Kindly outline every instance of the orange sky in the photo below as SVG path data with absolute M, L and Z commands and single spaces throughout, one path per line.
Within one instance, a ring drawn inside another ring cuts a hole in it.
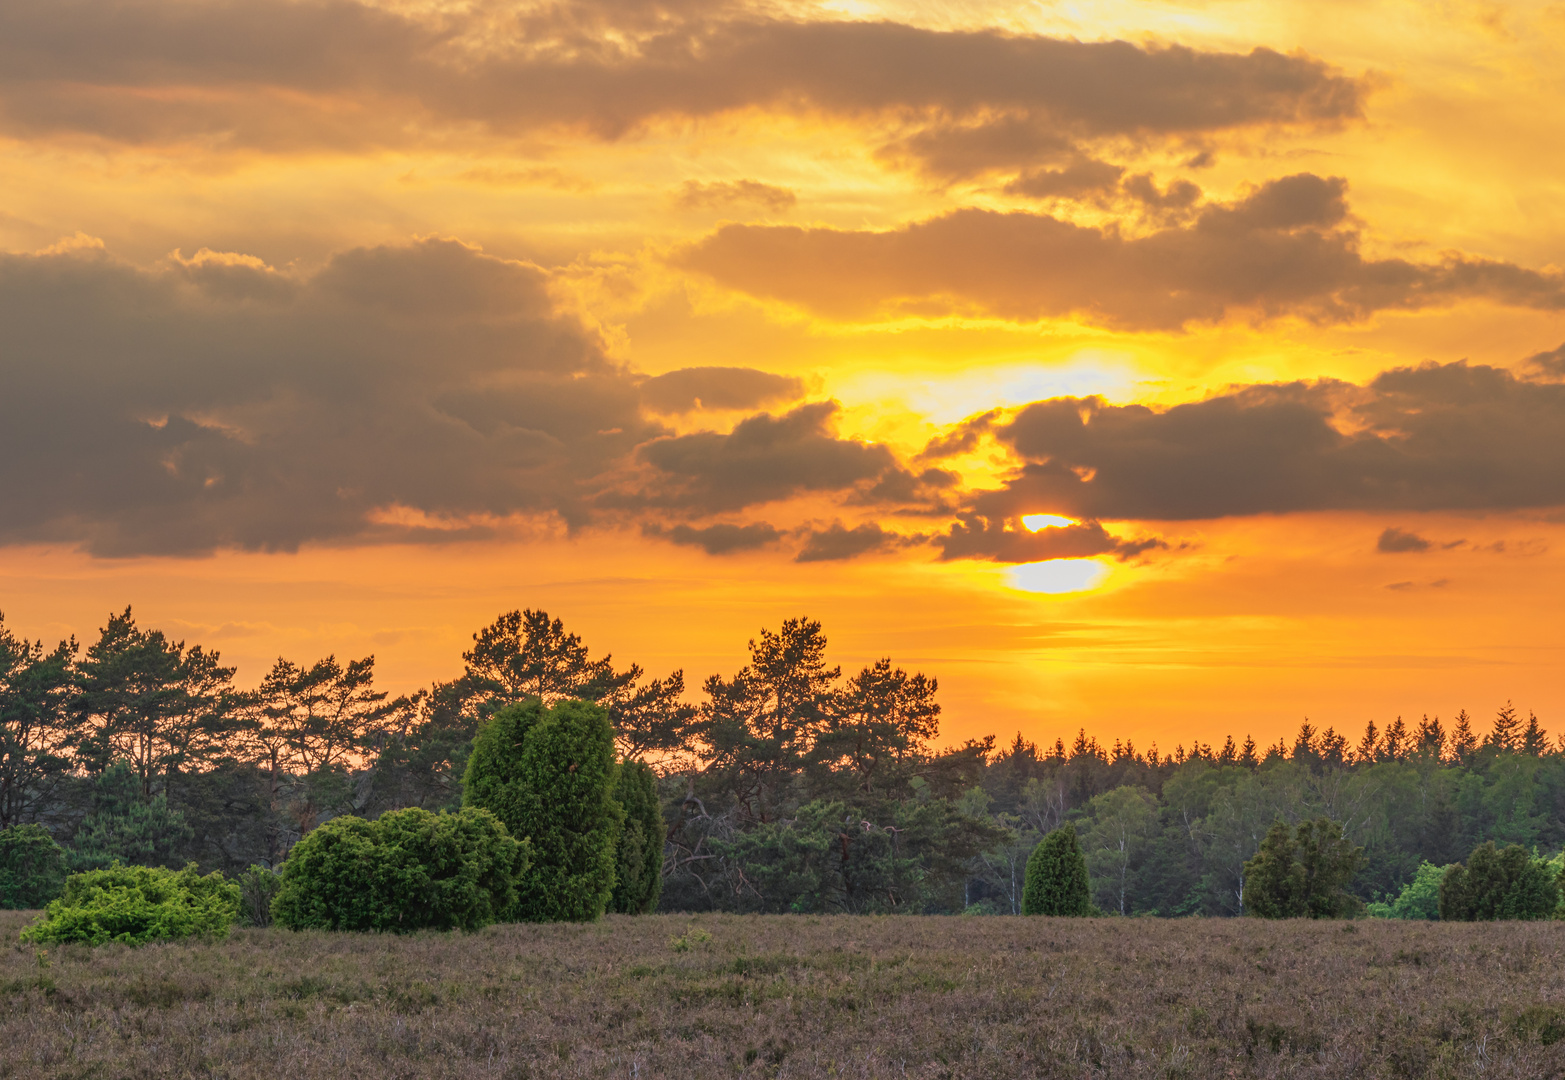
M 72 0 L 0 11 L 0 609 L 30 637 L 93 636 L 109 610 L 133 603 L 142 622 L 219 649 L 251 685 L 275 656 L 376 655 L 385 685 L 400 691 L 456 674 L 468 635 L 503 609 L 542 606 L 616 659 L 700 679 L 739 667 L 747 638 L 798 613 L 821 618 L 845 668 L 885 655 L 940 678 L 945 737 L 1096 734 L 1144 745 L 1290 734 L 1304 717 L 1356 734 L 1368 719 L 1491 711 L 1508 699 L 1565 733 L 1558 600 L 1565 585 L 1565 274 L 1565 4 L 1422 2 L 768 3 L 745 0 L 569 3 Z M 1027 514 L 1061 514 L 1081 524 L 1029 532 Z

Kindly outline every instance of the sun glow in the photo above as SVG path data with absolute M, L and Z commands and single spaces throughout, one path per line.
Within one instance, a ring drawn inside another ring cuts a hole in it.
M 1046 528 L 1075 526 L 1080 523 L 1074 519 L 1055 514 L 1035 514 L 1023 516 L 1022 521 L 1023 525 L 1032 532 L 1037 532 Z
M 1110 570 L 1099 561 L 1092 559 L 1059 559 L 1013 566 L 1004 571 L 1007 581 L 1011 588 L 1026 592 L 1055 595 L 1088 591 L 1102 585 Z

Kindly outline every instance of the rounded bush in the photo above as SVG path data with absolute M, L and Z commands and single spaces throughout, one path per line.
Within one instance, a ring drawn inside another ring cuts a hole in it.
M 0 831 L 0 909 L 39 909 L 61 894 L 67 874 L 67 853 L 43 827 L 33 824 L 13 826 Z
M 294 846 L 281 868 L 281 887 L 270 908 L 273 921 L 292 929 L 409 932 L 422 929 L 476 929 L 493 922 L 514 902 L 516 877 L 529 861 L 527 846 L 513 838 L 493 813 L 471 807 L 454 814 L 412 808 L 385 814 L 374 822 L 351 816 L 334 819 L 316 828 Z
M 22 940 L 34 943 L 84 942 L 93 945 L 115 942 L 134 944 L 200 935 L 224 937 L 239 914 L 240 889 L 217 872 L 201 877 L 193 863 L 178 872 L 161 867 L 113 866 L 70 875 L 65 881 L 63 894 L 48 905 L 44 919 L 21 931 Z
M 1474 849 L 1465 864 L 1454 864 L 1446 870 L 1439 889 L 1439 917 L 1444 921 L 1535 920 L 1549 918 L 1560 904 L 1559 886 L 1547 863 L 1534 857 L 1525 848 L 1514 844 L 1502 849 L 1490 841 Z
M 536 698 L 500 709 L 476 736 L 464 781 L 464 804 L 490 810 L 516 835 L 530 839 L 534 861 L 518 880 L 518 901 L 505 917 L 517 921 L 591 921 L 603 915 L 615 884 L 617 847 L 624 812 L 612 795 L 617 771 L 613 730 L 606 709 L 591 703 L 567 699 L 548 709 Z
M 1027 862 L 1022 901 L 1023 915 L 1084 916 L 1092 914 L 1087 867 L 1074 826 L 1067 824 L 1049 833 L 1034 849 Z

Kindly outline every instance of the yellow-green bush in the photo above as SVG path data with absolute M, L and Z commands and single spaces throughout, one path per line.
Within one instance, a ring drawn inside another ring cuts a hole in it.
M 22 940 L 35 943 L 82 942 L 94 945 L 116 942 L 135 944 L 194 936 L 226 937 L 230 925 L 238 916 L 241 890 L 217 872 L 201 877 L 192 863 L 179 872 L 160 867 L 114 866 L 75 874 L 66 879 L 63 894 L 48 905 L 44 919 L 22 930 Z

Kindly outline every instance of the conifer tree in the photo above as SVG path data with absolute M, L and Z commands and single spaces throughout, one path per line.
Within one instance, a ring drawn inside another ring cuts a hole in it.
M 1546 733 L 1541 729 L 1536 715 L 1530 712 L 1527 726 L 1521 737 L 1520 748 L 1521 752 L 1527 755 L 1536 757 L 1544 755 L 1548 749 L 1548 744 Z
M 1446 747 L 1447 738 L 1438 716 L 1432 719 L 1426 714 L 1418 726 L 1415 735 L 1417 752 L 1431 756 L 1437 762 L 1443 758 Z
M 1387 761 L 1401 761 L 1408 755 L 1410 736 L 1401 717 L 1397 716 L 1395 720 L 1388 726 L 1383 737 L 1381 759 Z
M 1547 918 L 1555 912 L 1560 900 L 1559 886 L 1547 863 L 1534 857 L 1523 847 L 1513 844 L 1501 850 L 1490 840 L 1472 851 L 1466 863 L 1449 867 L 1440 883 L 1439 912 L 1443 921 L 1531 920 Z
M 1360 763 L 1371 763 L 1378 759 L 1380 744 L 1380 737 L 1379 732 L 1372 718 L 1367 723 L 1365 734 L 1361 739 L 1356 750 L 1356 761 Z
M 1344 838 L 1341 824 L 1324 817 L 1300 823 L 1295 831 L 1282 821 L 1276 822 L 1265 837 L 1256 856 L 1244 864 L 1243 902 L 1246 913 L 1265 918 L 1341 918 L 1361 907 L 1344 889 L 1362 863 L 1362 850 Z
M 655 910 L 661 891 L 665 827 L 659 806 L 655 774 L 646 763 L 632 759 L 621 762 L 614 795 L 625 811 L 625 820 L 616 855 L 616 878 L 608 910 L 625 914 L 643 914 Z
M 478 731 L 464 780 L 464 805 L 488 809 L 504 823 L 512 836 L 531 842 L 533 862 L 518 880 L 518 902 L 504 917 L 520 921 L 591 921 L 602 915 L 613 891 L 617 845 L 624 812 L 612 795 L 617 771 L 614 737 L 606 709 L 588 702 L 565 700 L 547 708 L 537 697 L 501 709 Z
M 1466 765 L 1479 745 L 1477 738 L 1471 727 L 1471 720 L 1464 708 L 1456 716 L 1449 742 L 1449 746 L 1452 757 L 1461 764 Z
M 1074 826 L 1068 823 L 1048 834 L 1037 846 L 1027 861 L 1022 901 L 1023 915 L 1083 916 L 1092 914 L 1087 867 Z
M 1490 734 L 1485 743 L 1485 747 L 1492 747 L 1502 752 L 1514 752 L 1519 749 L 1521 740 L 1521 722 L 1512 703 L 1507 701 L 1506 705 L 1498 711 Z
M 1257 747 L 1252 737 L 1248 733 L 1241 749 L 1237 763 L 1252 770 L 1259 765 Z

